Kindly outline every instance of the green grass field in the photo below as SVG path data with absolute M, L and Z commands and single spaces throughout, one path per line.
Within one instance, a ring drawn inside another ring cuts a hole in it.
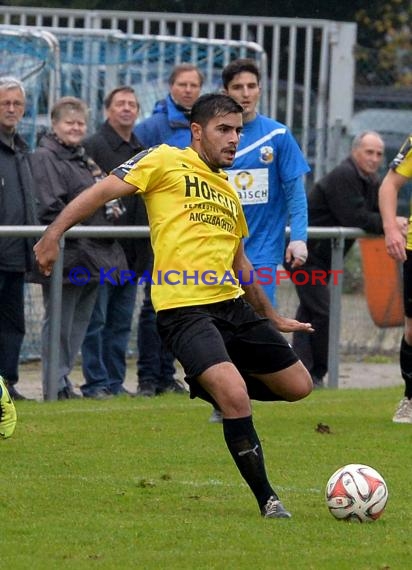
M 153 399 L 121 398 L 104 401 L 18 402 L 19 422 L 14 437 L 0 442 L 2 492 L 0 496 L 0 569 L 95 569 L 263 570 L 267 569 L 400 570 L 411 568 L 411 519 L 410 498 L 412 425 L 396 425 L 390 421 L 401 394 L 398 389 L 317 391 L 300 403 L 254 403 L 254 420 L 264 448 L 269 477 L 294 518 L 290 520 L 265 520 L 260 517 L 255 500 L 235 468 L 224 443 L 220 425 L 208 423 L 210 408 L 203 402 L 172 394 Z M 350 523 L 334 520 L 324 503 L 324 488 L 331 473 L 346 463 L 367 463 L 383 474 L 389 489 L 389 502 L 380 520 L 369 524 Z M 319 422 L 329 425 L 331 433 L 318 433 L 315 428 Z

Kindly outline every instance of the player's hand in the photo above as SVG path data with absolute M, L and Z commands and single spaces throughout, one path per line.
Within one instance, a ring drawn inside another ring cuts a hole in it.
M 290 264 L 291 268 L 296 268 L 304 264 L 307 260 L 308 252 L 306 243 L 302 240 L 294 240 L 289 242 L 288 246 L 285 253 L 285 259 L 288 264 Z
M 315 331 L 313 327 L 311 323 L 303 323 L 295 319 L 284 317 L 279 315 L 276 320 L 275 326 L 279 331 L 284 333 L 301 331 L 310 333 Z
M 406 238 L 407 237 L 408 225 L 408 219 L 405 217 L 401 216 L 397 216 L 396 219 L 396 221 L 398 228 L 403 236 Z
M 405 237 L 402 232 L 397 226 L 391 229 L 385 231 L 385 242 L 387 251 L 390 256 L 397 261 L 404 262 L 406 259 L 406 241 Z
M 59 254 L 59 244 L 57 240 L 46 235 L 44 235 L 35 245 L 33 249 L 35 256 L 36 261 L 39 268 L 40 272 L 47 276 L 50 276 L 52 271 L 53 266 Z

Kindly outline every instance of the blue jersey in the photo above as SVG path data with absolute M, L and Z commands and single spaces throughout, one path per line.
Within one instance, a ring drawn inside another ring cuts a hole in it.
M 157 102 L 152 116 L 137 124 L 134 129 L 134 133 L 142 145 L 147 148 L 159 145 L 163 143 L 183 149 L 190 145 L 191 141 L 191 132 L 189 119 L 181 108 L 174 102 L 169 94 L 164 100 Z
M 285 228 L 288 223 L 291 227 L 291 240 L 307 240 L 307 202 L 303 184 L 294 184 L 295 181 L 311 171 L 296 141 L 286 126 L 272 119 L 258 114 L 254 120 L 245 124 L 241 136 L 234 163 L 227 171 L 230 181 L 237 191 L 243 206 L 249 229 L 249 238 L 245 239 L 245 252 L 255 267 L 282 263 L 285 249 Z

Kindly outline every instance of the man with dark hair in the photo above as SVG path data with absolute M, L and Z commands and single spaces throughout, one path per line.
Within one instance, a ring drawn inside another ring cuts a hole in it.
M 234 159 L 242 127 L 242 108 L 231 98 L 222 94 L 209 94 L 199 98 L 192 108 L 191 121 L 192 145 L 183 150 L 165 145 L 143 152 L 119 167 L 107 178 L 94 185 L 67 208 L 47 230 L 35 247 L 36 257 L 42 271 L 49 274 L 58 255 L 60 238 L 67 229 L 109 200 L 138 192 L 143 195 L 148 211 L 154 256 L 152 296 L 157 315 L 157 322 L 162 339 L 184 367 L 192 398 L 199 397 L 217 405 L 223 414 L 223 431 L 226 444 L 239 471 L 255 496 L 261 513 L 266 518 L 290 518 L 290 513 L 285 509 L 267 478 L 261 445 L 252 420 L 251 399 L 296 401 L 310 394 L 312 384 L 309 374 L 278 330 L 311 330 L 310 325 L 282 317 L 274 309 L 253 276 L 253 268 L 244 253 L 242 239 L 247 233 L 247 226 L 239 199 L 222 168 L 229 167 Z M 212 271 L 216 279 L 209 280 Z M 241 287 L 241 281 L 250 283 Z
M 23 117 L 25 109 L 25 90 L 21 81 L 13 77 L 0 77 L 0 224 L 14 226 L 33 225 L 37 223 L 35 211 L 33 180 L 28 157 L 28 148 L 25 142 L 17 132 L 17 126 Z M 24 300 L 24 289 L 25 275 L 32 267 L 32 251 L 33 240 L 16 237 L 0 237 L 0 373 L 11 397 L 15 400 L 27 399 L 17 391 L 19 357 L 25 333 Z
M 288 128 L 276 120 L 258 113 L 257 108 L 261 92 L 259 68 L 254 60 L 245 58 L 232 61 L 222 70 L 222 81 L 225 92 L 232 97 L 242 106 L 244 127 L 234 162 L 228 171 L 229 179 L 237 191 L 243 206 L 249 229 L 249 236 L 245 241 L 245 252 L 256 270 L 261 272 L 263 287 L 273 305 L 277 307 L 276 290 L 276 272 L 278 265 L 282 264 L 285 257 L 295 267 L 301 266 L 307 258 L 307 203 L 303 177 L 310 169 L 296 141 Z M 285 227 L 290 224 L 290 241 L 285 251 Z
M 100 286 L 96 303 L 82 347 L 82 368 L 86 383 L 80 387 L 83 395 L 87 397 L 100 398 L 111 395 L 120 395 L 128 393 L 123 384 L 126 376 L 126 358 L 137 291 L 137 286 L 127 281 L 123 284 L 113 285 L 107 282 Z M 104 101 L 106 120 L 95 134 L 84 140 L 84 148 L 106 174 L 142 150 L 143 148 L 133 131 L 139 112 L 139 104 L 134 88 L 127 86 L 121 86 L 112 90 L 106 97 Z M 115 225 L 131 225 L 146 226 L 148 222 L 145 207 L 141 197 L 129 196 L 111 205 L 105 210 Z M 122 246 L 130 269 L 140 276 L 146 268 L 150 258 L 150 243 L 148 238 L 135 239 L 123 238 L 118 240 Z
M 306 260 L 307 214 L 306 196 L 302 178 L 309 168 L 295 140 L 286 126 L 257 112 L 261 89 L 260 85 L 261 75 L 255 60 L 241 58 L 231 62 L 222 70 L 222 79 L 224 90 L 242 106 L 244 127 L 234 162 L 228 172 L 230 181 L 237 191 L 248 223 L 249 235 L 245 242 L 245 251 L 255 270 L 259 272 L 263 288 L 272 304 L 277 307 L 276 288 L 277 281 L 276 274 L 277 268 L 283 261 L 285 253 L 285 228 L 289 221 L 291 228 L 291 240 L 286 251 L 286 259 L 290 261 L 294 267 L 299 267 Z M 220 423 L 222 419 L 221 411 L 214 409 L 209 421 L 213 423 Z

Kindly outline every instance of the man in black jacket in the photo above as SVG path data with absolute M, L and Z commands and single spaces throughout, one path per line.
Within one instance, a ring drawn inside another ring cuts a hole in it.
M 335 226 L 358 227 L 371 234 L 383 234 L 383 228 L 378 206 L 378 193 L 379 183 L 377 172 L 382 162 L 384 153 L 384 142 L 377 132 L 368 131 L 362 133 L 354 138 L 350 155 L 314 185 L 308 196 L 308 214 L 309 226 Z M 294 334 L 293 341 L 294 349 L 311 374 L 315 387 L 323 387 L 323 379 L 327 372 L 328 356 L 329 314 L 330 296 L 328 282 L 312 278 L 313 272 L 321 270 L 328 272 L 331 268 L 331 245 L 329 239 L 309 239 L 308 244 L 308 259 L 303 268 L 310 277 L 296 275 L 294 279 L 300 303 L 295 317 L 300 320 L 311 322 L 315 331 L 312 335 L 303 335 L 298 332 Z M 344 255 L 348 253 L 355 240 L 345 240 Z M 399 227 L 406 227 L 406 218 L 398 218 Z
M 14 77 L 0 77 L 0 225 L 36 225 L 34 197 L 31 173 L 28 158 L 28 147 L 16 131 L 17 126 L 23 116 L 25 109 L 25 91 L 22 83 Z M 25 332 L 24 305 L 24 287 L 25 273 L 32 268 L 32 248 L 33 240 L 15 237 L 0 237 L 0 375 L 3 377 L 11 397 L 16 400 L 27 399 L 16 390 L 15 386 L 18 381 L 18 367 L 20 352 Z
M 136 296 L 136 279 L 134 283 L 126 282 L 122 285 L 113 285 L 106 283 L 99 287 L 98 297 L 82 347 L 82 360 L 83 372 L 86 382 L 81 388 L 83 396 L 98 398 L 112 394 L 117 395 L 127 393 L 123 385 L 126 372 L 126 357 Z M 117 166 L 141 151 L 143 147 L 132 131 L 139 113 L 139 103 L 133 88 L 128 86 L 120 86 L 111 91 L 104 100 L 106 120 L 96 133 L 85 140 L 84 145 L 88 153 L 107 174 Z M 108 213 L 118 225 L 144 226 L 148 224 L 145 206 L 140 196 L 127 196 L 119 203 L 111 205 L 112 211 Z M 149 238 L 134 239 L 124 238 L 119 240 L 124 250 L 129 268 L 140 276 L 149 263 L 151 250 Z

